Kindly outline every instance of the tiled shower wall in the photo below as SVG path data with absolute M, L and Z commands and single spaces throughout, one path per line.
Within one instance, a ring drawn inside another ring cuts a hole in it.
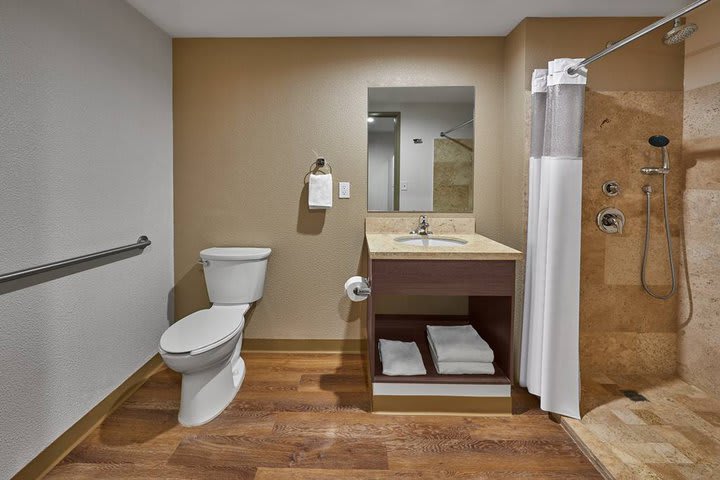
M 720 82 L 685 92 L 684 159 L 687 167 L 685 192 L 683 200 L 685 249 L 682 259 L 682 269 L 685 274 L 681 276 L 680 307 L 678 319 L 679 348 L 679 373 L 686 381 L 720 397 Z
M 720 21 L 720 3 L 712 2 L 690 15 L 688 21 L 696 22 L 701 29 L 685 43 L 684 131 L 683 154 L 686 170 L 683 202 L 684 222 L 684 255 L 681 260 L 683 273 L 679 293 L 680 308 L 678 314 L 678 371 L 682 379 L 720 397 L 720 46 L 717 28 Z
M 640 278 L 646 219 L 646 199 L 641 187 L 649 183 L 653 189 L 651 208 L 651 237 L 648 264 L 648 280 L 654 290 L 663 293 L 670 288 L 670 275 L 662 213 L 662 185 L 660 176 L 641 175 L 640 168 L 647 165 L 660 166 L 662 161 L 659 149 L 649 146 L 647 139 L 654 134 L 663 134 L 671 140 L 669 147 L 673 171 L 668 178 L 671 229 L 675 259 L 680 254 L 679 243 L 682 208 L 683 169 L 681 164 L 682 106 L 682 91 L 595 91 L 588 89 L 586 99 L 584 134 L 583 202 L 581 268 L 581 367 L 583 375 L 596 372 L 634 374 L 673 374 L 677 368 L 676 336 L 677 297 L 666 301 L 655 299 L 642 290 Z M 625 214 L 626 224 L 622 235 L 610 235 L 600 231 L 596 222 L 597 212 L 606 207 L 616 207 Z M 600 186 L 609 179 L 619 182 L 622 193 L 614 198 L 605 196 Z

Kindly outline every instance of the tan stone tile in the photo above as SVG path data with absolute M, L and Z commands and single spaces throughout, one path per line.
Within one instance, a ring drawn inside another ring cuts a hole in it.
M 644 370 L 649 373 L 664 374 L 675 374 L 677 365 L 676 364 L 677 335 L 674 333 L 643 333 L 638 335 L 638 357 Z
M 625 442 L 616 444 L 613 448 L 616 453 L 621 452 L 622 458 L 626 459 L 626 463 L 633 464 L 660 463 L 685 464 L 694 463 L 680 452 L 672 445 L 668 443 L 656 442 Z
M 611 425 L 589 424 L 585 426 L 599 439 L 607 443 L 617 444 L 630 443 L 652 442 L 658 440 L 656 434 L 649 429 L 643 426 L 622 424 L 623 425 Z
M 720 427 L 720 412 L 696 411 L 695 413 L 706 421 L 712 425 L 716 427 Z
M 648 409 L 637 409 L 633 410 L 634 414 L 643 420 L 643 422 L 649 425 L 662 425 L 663 423 L 662 419 L 650 410 Z
M 366 217 L 366 233 L 406 233 L 417 227 L 418 219 L 418 215 L 399 216 L 386 217 L 370 216 Z M 449 234 L 454 233 L 461 234 L 466 233 L 470 234 L 475 233 L 475 218 L 465 217 L 446 217 L 430 214 L 428 217 L 433 232 L 437 234 Z
M 624 423 L 628 425 L 645 425 L 646 423 L 643 419 L 638 416 L 632 411 L 628 409 L 613 409 L 612 413 L 620 419 Z
M 637 334 L 621 332 L 603 333 L 586 333 L 581 331 L 580 338 L 580 351 L 582 368 L 584 373 L 603 372 L 640 371 L 636 360 L 637 340 Z
M 641 269 L 644 244 L 644 233 L 633 236 L 628 235 L 612 236 L 606 239 L 605 265 L 604 269 L 605 275 L 605 283 L 609 285 L 641 285 Z M 648 284 L 661 287 L 667 287 L 670 283 L 670 269 L 667 257 L 667 248 L 664 236 L 655 235 L 651 237 L 647 265 L 647 272 L 646 276 Z M 676 244 L 680 241 L 676 237 L 672 239 Z
M 672 470 L 679 472 L 683 479 L 690 480 L 715 480 L 720 479 L 720 465 L 716 464 L 694 464 L 690 465 L 672 465 Z
M 652 463 L 645 466 L 648 468 L 662 479 L 673 480 L 685 480 L 688 478 L 674 465 L 660 463 L 654 464 Z
M 684 141 L 691 145 L 699 139 L 720 136 L 718 129 L 720 122 L 720 82 L 703 87 L 690 90 L 684 92 L 683 107 L 684 111 L 683 126 Z
M 681 395 L 677 395 L 674 397 L 677 402 L 683 405 L 693 412 L 720 412 L 720 399 L 708 396 L 703 394 L 702 396 Z

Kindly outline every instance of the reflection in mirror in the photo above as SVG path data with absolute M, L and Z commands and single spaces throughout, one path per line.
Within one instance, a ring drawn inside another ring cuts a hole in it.
M 383 87 L 368 89 L 368 211 L 409 211 L 463 213 L 473 211 L 474 87 Z

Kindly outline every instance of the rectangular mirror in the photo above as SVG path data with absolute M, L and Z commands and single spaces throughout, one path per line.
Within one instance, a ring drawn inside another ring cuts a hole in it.
M 438 212 L 449 213 L 471 213 L 473 209 L 474 121 L 474 87 L 373 87 L 368 89 L 368 211 Z

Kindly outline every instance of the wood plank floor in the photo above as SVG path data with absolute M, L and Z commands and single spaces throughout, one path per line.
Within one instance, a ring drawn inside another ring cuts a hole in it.
M 463 479 L 597 479 L 602 478 L 560 426 L 548 419 L 531 397 L 519 390 L 513 394 L 515 415 L 499 417 L 425 416 L 376 415 L 368 413 L 370 400 L 366 384 L 363 358 L 358 355 L 320 354 L 275 354 L 245 353 L 247 372 L 243 386 L 233 403 L 215 420 L 201 427 L 185 428 L 177 423 L 180 389 L 180 375 L 165 369 L 155 375 L 49 473 L 48 479 L 202 479 L 306 480 Z

